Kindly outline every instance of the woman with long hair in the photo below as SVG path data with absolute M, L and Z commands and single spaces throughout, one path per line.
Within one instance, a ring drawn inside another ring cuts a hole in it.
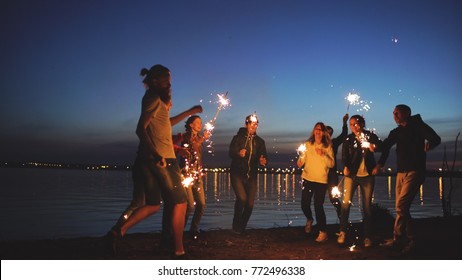
M 327 189 L 328 177 L 329 169 L 334 166 L 334 158 L 331 139 L 326 127 L 322 122 L 315 123 L 315 125 L 308 140 L 304 143 L 305 147 L 305 151 L 300 154 L 297 163 L 298 167 L 303 168 L 302 177 L 303 181 L 303 185 L 301 205 L 303 212 L 307 219 L 305 230 L 306 233 L 310 233 L 312 230 L 313 217 L 311 209 L 311 201 L 314 196 L 314 206 L 317 225 L 319 232 L 316 242 L 325 242 L 328 238 L 326 228 L 326 217 L 323 205 Z

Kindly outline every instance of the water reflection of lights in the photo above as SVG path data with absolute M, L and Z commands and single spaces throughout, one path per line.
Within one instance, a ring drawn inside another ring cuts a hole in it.
M 299 226 L 305 219 L 300 207 L 301 191 L 301 174 L 289 172 L 290 173 L 262 173 L 258 174 L 258 193 L 256 197 L 254 209 L 255 212 L 250 220 L 259 225 L 270 226 Z M 208 168 L 207 173 L 208 181 L 204 179 L 204 187 L 206 190 L 206 198 L 207 204 L 210 204 L 210 209 L 219 209 L 218 211 L 210 214 L 216 219 L 221 216 L 232 215 L 235 201 L 235 194 L 230 183 L 230 178 L 229 169 L 225 168 L 221 169 L 214 169 Z M 395 187 L 395 176 L 386 174 L 388 175 L 384 177 L 377 176 L 376 187 L 374 194 L 373 201 L 379 205 L 387 208 L 393 216 L 395 213 L 394 205 Z M 415 203 L 419 203 L 419 211 L 426 215 L 435 207 L 434 199 L 439 199 L 440 192 L 436 187 L 438 183 L 438 178 L 430 179 L 425 184 L 426 189 L 423 190 L 425 205 L 420 206 L 420 200 L 416 199 Z M 355 189 L 355 193 L 349 202 L 351 205 L 350 219 L 353 223 L 362 221 L 362 196 L 360 190 Z M 337 218 L 334 214 L 334 209 L 331 205 L 326 203 L 325 207 L 328 223 L 334 223 Z

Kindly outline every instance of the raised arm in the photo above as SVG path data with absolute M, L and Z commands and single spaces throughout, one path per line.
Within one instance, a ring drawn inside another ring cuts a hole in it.
M 198 113 L 202 113 L 203 110 L 201 105 L 196 105 L 185 111 L 175 116 L 171 117 L 170 118 L 171 126 L 173 126 L 177 124 L 187 117 Z

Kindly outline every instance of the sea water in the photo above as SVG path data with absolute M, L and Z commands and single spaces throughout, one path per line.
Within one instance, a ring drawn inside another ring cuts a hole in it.
M 107 232 L 131 201 L 133 184 L 130 171 L 108 171 L 26 168 L 0 168 L 0 240 L 28 240 L 102 236 Z M 300 206 L 301 192 L 301 179 L 299 174 L 260 174 L 258 178 L 258 190 L 252 215 L 247 228 L 263 228 L 297 226 L 303 226 L 306 221 Z M 230 182 L 229 173 L 207 172 L 204 182 L 206 194 L 206 209 L 200 225 L 200 230 L 223 229 L 231 229 L 235 197 Z M 411 212 L 414 218 L 443 216 L 441 199 L 443 182 L 448 188 L 448 180 L 437 177 L 428 177 L 412 204 Z M 377 176 L 375 186 L 373 202 L 388 209 L 394 214 L 394 191 L 395 177 Z M 138 224 L 127 233 L 161 231 L 161 211 Z M 459 215 L 462 211 L 462 198 L 461 179 L 457 178 L 453 181 L 452 206 L 453 212 Z M 357 222 L 362 220 L 359 189 L 352 200 L 353 205 L 350 212 L 350 221 Z M 326 196 L 325 207 L 328 225 L 338 223 L 334 209 Z

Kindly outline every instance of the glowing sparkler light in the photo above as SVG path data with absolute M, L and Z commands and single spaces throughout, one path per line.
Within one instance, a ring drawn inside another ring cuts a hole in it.
M 211 134 L 211 133 L 215 127 L 214 125 L 218 115 L 221 110 L 229 106 L 230 106 L 230 101 L 227 97 L 228 92 L 224 93 L 226 94 L 217 94 L 218 99 L 217 103 L 219 104 L 217 111 L 211 121 L 207 122 L 205 125 L 205 130 Z
M 338 187 L 339 186 L 335 186 L 332 188 L 331 195 L 332 193 L 332 197 L 337 198 L 339 198 L 341 195 L 341 193 Z
M 297 149 L 297 153 L 300 155 L 304 154 L 306 152 L 306 148 L 305 144 L 301 144 Z
M 371 144 L 368 141 L 368 137 L 363 133 L 361 133 L 360 136 L 361 147 L 364 149 L 369 149 Z
M 228 92 L 224 93 L 226 94 L 217 94 L 218 100 L 217 102 L 219 105 L 215 114 L 213 118 L 208 122 L 204 125 L 205 132 L 208 134 L 208 139 L 207 137 L 206 141 L 208 144 L 206 147 L 210 149 L 207 151 L 209 154 L 213 154 L 213 143 L 210 138 L 215 127 L 215 122 L 220 111 L 231 105 L 230 100 L 227 98 Z
M 349 247 L 350 252 L 353 252 L 356 246 L 357 245 L 353 245 Z
M 255 113 L 251 115 L 250 120 L 252 122 L 258 122 L 258 119 Z
M 358 104 L 360 100 L 360 98 L 359 94 L 355 93 L 353 93 L 349 92 L 347 97 L 345 98 L 348 100 L 349 104 L 354 105 Z
M 183 179 L 182 183 L 184 187 L 188 187 L 191 186 L 194 181 L 194 178 L 191 176 L 184 178 L 184 181 Z
M 224 95 L 220 95 L 220 94 L 217 95 L 219 99 L 219 101 L 218 101 L 220 105 L 220 106 L 225 107 L 226 107 L 231 104 L 230 103 L 229 99 L 227 99 L 227 95 L 228 93 L 227 91 Z
M 359 94 L 355 93 L 349 92 L 346 98 L 345 98 L 348 102 L 347 113 L 350 105 L 355 105 L 359 104 L 360 100 L 360 98 Z
M 204 126 L 205 130 L 210 131 L 210 132 L 213 131 L 214 127 L 211 122 L 207 122 Z

